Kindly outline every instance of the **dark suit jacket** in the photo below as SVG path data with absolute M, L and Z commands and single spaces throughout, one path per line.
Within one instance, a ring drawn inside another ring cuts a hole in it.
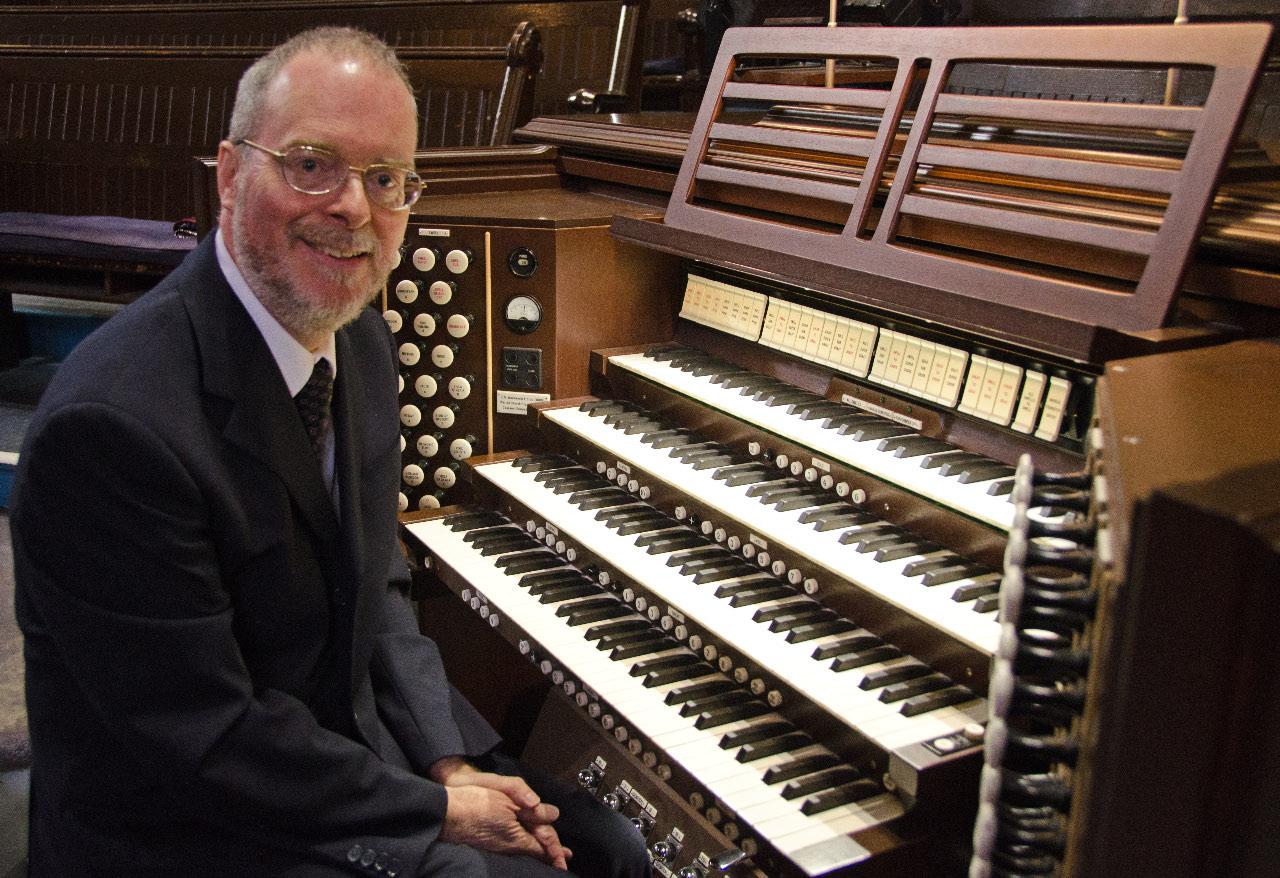
M 400 470 L 394 350 L 382 321 L 371 309 L 337 334 L 338 373 L 333 406 L 340 507 L 336 512 L 287 389 L 263 339 L 219 271 L 210 239 L 157 287 L 86 339 L 64 363 L 42 401 L 21 454 L 11 513 L 19 620 L 25 636 L 28 708 L 33 747 L 31 875 L 410 875 L 440 829 L 446 800 L 442 787 L 416 776 L 441 755 L 482 753 L 498 742 L 492 731 L 447 684 L 435 645 L 419 634 L 405 593 L 407 578 L 396 535 L 395 504 Z

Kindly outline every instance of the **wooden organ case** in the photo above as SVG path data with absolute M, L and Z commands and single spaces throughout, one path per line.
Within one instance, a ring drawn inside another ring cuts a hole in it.
M 1173 462 L 1179 441 L 1132 411 L 1144 393 L 1129 375 L 1179 374 L 1164 394 L 1208 387 L 1193 377 L 1205 362 L 1224 381 L 1236 350 L 1249 364 L 1233 398 L 1280 375 L 1273 345 L 1232 339 L 1275 330 L 1249 303 L 1180 295 L 1269 38 L 1265 24 L 1178 27 L 913 30 L 738 29 L 727 33 L 697 119 L 534 120 L 524 135 L 560 143 L 555 181 L 513 172 L 511 205 L 561 197 L 614 203 L 608 234 L 638 264 L 675 275 L 675 287 L 632 293 L 657 322 L 643 343 L 612 341 L 587 305 L 573 337 L 595 338 L 581 377 L 563 383 L 457 471 L 469 502 L 405 515 L 404 540 L 423 570 L 423 626 L 439 639 L 462 688 L 523 745 L 525 759 L 578 782 L 627 815 L 647 840 L 656 874 L 672 876 L 1053 875 L 1153 874 L 1135 853 L 1119 873 L 1092 841 L 1126 845 L 1118 814 L 1139 807 L 1116 760 L 1143 750 L 1128 734 L 1178 739 L 1151 716 L 1152 697 L 1118 695 L 1173 665 L 1135 614 L 1160 603 L 1170 566 L 1143 553 L 1170 540 L 1152 533 L 1151 497 L 1181 481 L 1149 459 L 1136 479 L 1133 446 L 1145 441 Z M 966 62 L 1175 68 L 1213 83 L 1194 105 L 1114 105 L 948 93 L 948 75 Z M 1245 578 L 1258 593 L 1275 567 L 1275 456 L 1262 441 L 1197 441 L 1187 480 L 1220 478 L 1202 516 L 1223 518 L 1230 490 L 1252 466 L 1272 490 L 1249 510 L 1256 526 L 1233 544 L 1265 547 Z M 1197 811 L 1190 805 L 1153 810 L 1139 830 L 1157 838 Z M 482 225 L 424 197 L 422 227 Z M 1224 724 L 1203 723 L 1173 752 L 1203 756 Z M 1202 702 L 1239 714 L 1241 694 L 1217 695 L 1209 672 L 1196 677 Z M 1215 665 L 1261 680 L 1260 660 L 1240 647 Z M 1275 795 L 1248 784 L 1253 841 Z M 1236 874 L 1263 874 L 1260 856 L 1235 853 Z M 1248 735 L 1233 738 L 1227 764 L 1241 769 Z M 591 303 L 591 295 L 557 286 L 545 296 Z M 542 704 L 537 719 L 519 717 L 524 692 Z M 1148 782 L 1142 789 L 1187 793 L 1186 783 Z M 494 215 L 493 193 L 476 197 L 477 216 Z M 1221 817 L 1229 794 L 1218 785 L 1211 812 Z M 1258 625 L 1248 643 L 1275 652 Z

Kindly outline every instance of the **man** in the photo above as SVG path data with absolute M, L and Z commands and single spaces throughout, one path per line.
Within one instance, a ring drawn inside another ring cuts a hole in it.
M 219 146 L 220 230 L 152 291 L 85 340 L 65 363 L 43 399 L 23 449 L 11 517 L 33 750 L 30 862 L 32 876 L 551 875 L 569 863 L 584 874 L 647 874 L 643 843 L 624 819 L 569 788 L 528 783 L 492 751 L 497 736 L 446 682 L 435 646 L 417 632 L 394 528 L 399 459 L 393 347 L 379 316 L 365 305 L 385 283 L 420 185 L 412 170 L 417 121 L 413 94 L 393 54 L 369 34 L 323 28 L 297 37 L 256 63 L 240 83 L 228 139 Z

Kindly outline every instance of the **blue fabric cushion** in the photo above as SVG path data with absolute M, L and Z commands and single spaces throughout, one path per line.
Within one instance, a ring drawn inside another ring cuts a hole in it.
M 0 212 L 0 257 L 15 255 L 69 258 L 81 261 L 108 261 L 139 262 L 168 267 L 176 266 L 196 244 L 196 238 L 175 233 L 175 224 L 167 221 L 108 216 L 74 216 L 38 213 Z

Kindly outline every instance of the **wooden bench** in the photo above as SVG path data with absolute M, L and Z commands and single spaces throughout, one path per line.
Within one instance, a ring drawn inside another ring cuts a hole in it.
M 43 45 L 83 45 L 96 44 L 212 47 L 273 45 L 306 28 L 318 25 L 353 25 L 376 33 L 395 48 L 495 45 L 503 44 L 519 22 L 530 21 L 541 34 L 545 60 L 534 90 L 534 115 L 567 113 L 576 110 L 638 110 L 641 58 L 637 48 L 649 4 L 670 4 L 675 0 L 264 0 L 220 0 L 216 2 L 167 4 L 117 3 L 0 6 L 0 43 Z M 670 37 L 649 34 L 655 51 L 669 51 Z

